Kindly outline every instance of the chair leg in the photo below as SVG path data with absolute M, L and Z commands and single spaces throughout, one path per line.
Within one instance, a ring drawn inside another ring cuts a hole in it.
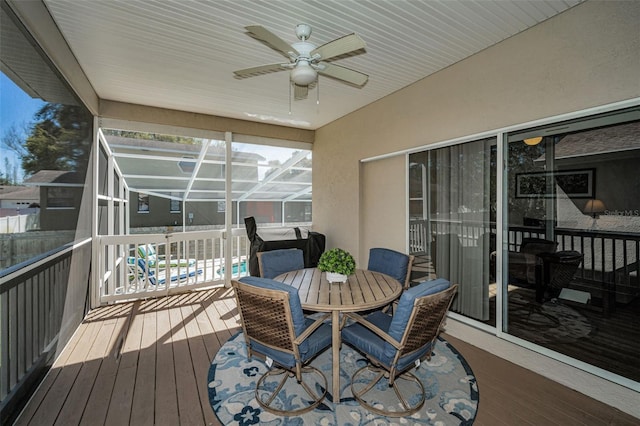
M 261 377 L 258 382 L 256 386 L 256 399 L 258 403 L 266 409 L 269 409 L 271 404 L 286 382 L 291 375 L 291 373 L 284 369 L 277 368 L 270 370 Z M 276 375 L 283 375 L 283 377 L 276 388 L 266 401 L 259 397 L 258 391 L 265 378 Z
M 276 408 L 271 405 L 284 386 L 287 380 L 290 378 L 296 379 L 296 375 L 291 371 L 281 368 L 274 368 L 266 372 L 258 381 L 255 391 L 255 397 L 258 404 L 267 411 L 274 414 L 282 416 L 288 416 L 299 415 L 311 411 L 319 405 L 325 397 L 328 389 L 326 377 L 316 368 L 307 366 L 301 369 L 301 376 L 305 374 L 314 374 L 321 378 L 323 383 L 321 387 L 323 391 L 322 395 L 316 395 L 308 384 L 303 380 L 298 381 L 311 398 L 311 403 L 305 407 L 295 410 L 283 410 Z M 284 375 L 273 392 L 269 391 L 267 398 L 262 398 L 260 394 L 266 392 L 263 386 L 264 381 L 270 376 Z
M 398 398 L 402 404 L 407 413 L 402 415 L 409 415 L 414 413 L 421 408 L 424 403 L 425 399 L 425 392 L 424 388 L 422 384 L 416 376 L 411 373 L 407 372 L 397 377 L 392 386 Z M 397 383 L 398 378 L 416 383 L 419 387 L 421 392 L 421 399 L 416 405 L 412 407 L 407 401 L 401 393 Z
M 395 380 L 390 381 L 390 387 L 392 387 L 399 402 L 403 409 L 399 411 L 392 411 L 376 407 L 371 403 L 364 399 L 364 395 L 371 391 L 374 387 L 384 376 L 388 376 L 388 372 L 381 368 L 368 365 L 355 372 L 351 381 L 351 390 L 354 397 L 364 408 L 374 413 L 389 417 L 400 417 L 409 416 L 419 410 L 423 405 L 426 397 L 424 388 L 422 384 L 416 376 L 408 372 L 396 376 Z M 420 397 L 418 402 L 412 405 L 407 400 L 402 394 L 397 384 L 398 380 L 402 380 L 415 383 L 417 386 Z M 359 390 L 353 385 L 358 382 L 360 377 L 365 370 L 376 374 L 374 378 L 365 386 Z
M 316 395 L 314 392 L 304 380 L 300 380 L 299 382 L 313 401 L 318 401 L 318 403 L 323 399 L 326 394 L 327 390 L 327 384 L 326 379 L 324 375 L 320 373 L 319 375 L 325 380 L 325 386 L 323 387 L 324 391 L 323 395 Z M 309 373 L 315 373 L 317 370 L 311 367 L 304 367 L 301 371 L 302 374 Z

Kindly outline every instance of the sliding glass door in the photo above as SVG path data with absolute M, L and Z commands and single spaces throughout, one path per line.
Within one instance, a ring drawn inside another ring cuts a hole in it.
M 410 217 L 411 253 L 416 257 L 414 279 L 424 279 L 432 277 L 443 277 L 459 284 L 459 293 L 453 304 L 452 310 L 474 319 L 495 325 L 495 315 L 491 315 L 490 295 L 495 293 L 495 238 L 496 138 L 488 138 L 426 151 L 414 153 L 409 156 L 410 170 Z
M 496 334 L 556 358 L 574 360 L 573 364 L 612 380 L 633 387 L 640 381 L 640 364 L 636 361 L 640 347 L 640 188 L 640 106 L 500 133 L 493 137 L 428 149 L 409 154 L 409 247 L 415 257 L 413 281 L 443 277 L 459 284 L 459 293 L 452 307 L 461 320 L 488 329 L 495 327 Z M 497 170 L 498 158 L 502 158 L 502 171 Z
M 507 135 L 507 168 L 506 203 L 508 232 L 505 236 L 507 265 L 504 272 L 505 314 L 503 330 L 509 334 L 602 369 L 636 381 L 640 381 L 640 365 L 637 360 L 640 339 L 640 289 L 638 278 L 640 235 L 640 110 L 636 108 L 511 133 Z

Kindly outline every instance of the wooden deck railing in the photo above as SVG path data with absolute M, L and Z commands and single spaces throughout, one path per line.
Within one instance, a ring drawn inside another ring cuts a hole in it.
M 247 263 L 249 248 L 245 230 L 237 229 L 231 234 L 233 250 L 227 257 L 225 248 L 226 232 L 222 230 L 212 230 L 159 234 L 117 235 L 99 236 L 97 240 L 98 266 L 98 284 L 101 304 L 119 300 L 130 300 L 142 297 L 153 297 L 205 287 L 225 284 L 226 278 L 237 278 L 247 275 Z
M 58 349 L 62 348 L 88 312 L 91 302 L 89 298 L 91 285 L 96 286 L 99 303 L 145 298 L 223 284 L 228 280 L 248 275 L 249 242 L 244 228 L 235 228 L 229 235 L 221 230 L 210 230 L 161 234 L 109 235 L 67 244 L 47 253 L 3 270 L 0 274 L 0 424 L 10 424 L 53 362 Z M 96 270 L 95 281 L 91 280 L 89 270 Z M 231 251 L 226 248 L 229 238 Z
M 574 279 L 592 288 L 595 296 L 602 298 L 607 310 L 616 302 L 627 302 L 640 294 L 639 270 L 640 260 L 640 234 L 609 231 L 578 230 L 565 228 L 555 228 L 556 240 L 558 244 L 557 250 L 574 250 L 583 254 L 584 258 Z M 474 246 L 479 237 L 487 233 L 496 233 L 495 223 L 448 221 L 439 220 L 429 223 L 425 220 L 411 220 L 410 225 L 410 249 L 413 254 L 430 254 L 433 235 L 448 233 L 458 234 L 462 246 Z M 543 228 L 522 226 L 509 228 L 506 243 L 509 251 L 518 251 L 524 238 L 547 238 Z
M 68 244 L 32 260 L 3 270 L 0 279 L 0 424 L 4 424 L 15 415 L 22 400 L 26 400 L 46 372 L 54 357 L 57 349 L 65 344 L 67 340 L 83 319 L 88 308 L 86 301 L 89 281 L 75 282 L 73 291 L 69 289 L 69 276 L 72 270 L 72 256 L 77 259 L 88 269 L 91 251 L 91 239 L 76 244 Z M 69 296 L 79 299 L 79 305 L 73 307 L 74 313 L 65 312 L 65 303 L 69 291 L 75 293 Z

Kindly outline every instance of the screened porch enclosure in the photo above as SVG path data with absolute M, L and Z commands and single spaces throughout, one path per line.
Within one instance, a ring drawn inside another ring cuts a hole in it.
M 155 227 L 213 226 L 222 227 L 229 218 L 235 224 L 242 223 L 243 216 L 255 216 L 258 223 L 281 224 L 294 222 L 311 223 L 312 165 L 311 144 L 217 132 L 199 132 L 189 129 L 147 125 L 151 130 L 145 132 L 107 128 L 103 127 L 100 134 L 99 181 L 98 197 L 102 200 L 115 200 L 130 228 Z M 161 133 L 172 130 L 173 134 Z M 227 205 L 232 206 L 228 213 Z
M 98 178 L 96 255 L 98 294 L 93 303 L 98 305 L 118 300 L 161 295 L 214 285 L 228 284 L 232 278 L 246 275 L 249 250 L 243 224 L 244 216 L 254 216 L 261 225 L 279 226 L 292 223 L 309 225 L 311 221 L 311 153 L 308 144 L 213 132 L 196 138 L 192 129 L 173 129 L 173 134 L 102 128 L 98 132 L 100 150 L 97 159 Z

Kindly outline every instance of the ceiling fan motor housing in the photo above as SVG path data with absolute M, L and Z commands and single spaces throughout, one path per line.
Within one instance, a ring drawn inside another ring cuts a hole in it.
M 297 62 L 291 72 L 291 80 L 296 84 L 300 86 L 307 86 L 315 81 L 317 77 L 317 72 L 311 65 L 313 62 L 313 58 L 311 58 L 311 53 L 316 47 L 314 44 L 304 41 L 303 41 L 292 44 L 292 47 L 299 53 L 295 60 Z

